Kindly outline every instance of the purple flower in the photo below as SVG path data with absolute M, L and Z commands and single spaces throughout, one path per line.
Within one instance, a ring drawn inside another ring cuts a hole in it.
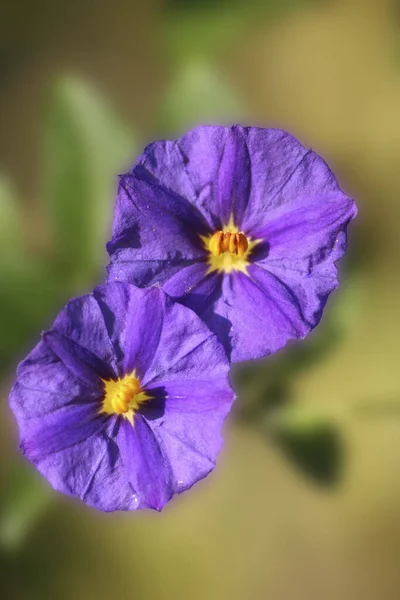
M 22 451 L 56 489 L 79 498 L 88 504 L 105 511 L 128 510 L 147 507 L 160 510 L 173 494 L 185 491 L 214 468 L 216 457 L 221 447 L 220 429 L 234 397 L 228 381 L 228 360 L 221 344 L 194 312 L 172 301 L 162 290 L 155 288 L 142 290 L 120 282 L 97 287 L 92 294 L 72 300 L 58 316 L 51 330 L 43 334 L 41 341 L 19 366 L 17 380 L 11 392 L 10 403 L 19 424 Z
M 318 323 L 328 296 L 338 285 L 335 263 L 344 253 L 346 246 L 346 227 L 356 213 L 355 203 L 340 190 L 335 178 L 323 160 L 311 150 L 307 150 L 293 137 L 279 129 L 228 127 L 198 127 L 177 141 L 163 141 L 150 144 L 129 173 L 120 177 L 112 241 L 107 245 L 111 260 L 108 268 L 109 280 L 129 281 L 141 287 L 159 283 L 170 296 L 197 312 L 224 343 L 234 362 L 264 356 L 276 351 L 292 338 L 304 338 Z

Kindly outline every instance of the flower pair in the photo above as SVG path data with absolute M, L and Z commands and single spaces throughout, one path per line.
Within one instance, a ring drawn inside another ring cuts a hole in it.
M 280 349 L 290 338 L 303 338 L 318 322 L 328 295 L 338 284 L 335 263 L 345 252 L 347 223 L 356 215 L 355 203 L 339 190 L 336 180 L 322 159 L 281 130 L 234 127 L 198 127 L 176 142 L 157 142 L 147 147 L 130 172 L 120 177 L 108 268 L 108 282 L 89 295 L 71 301 L 18 370 L 18 379 L 11 393 L 11 405 L 19 423 L 22 450 L 56 489 L 69 493 L 102 510 L 127 510 L 144 507 L 159 509 L 174 495 L 188 488 L 211 471 L 221 446 L 220 429 L 234 398 L 228 379 L 229 362 L 263 357 Z

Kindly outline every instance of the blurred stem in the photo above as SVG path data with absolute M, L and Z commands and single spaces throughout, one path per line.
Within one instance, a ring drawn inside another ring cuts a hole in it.
M 338 405 L 330 405 L 325 407 L 309 404 L 302 405 L 294 404 L 287 404 L 283 407 L 274 408 L 266 412 L 263 418 L 256 421 L 246 421 L 257 424 L 263 433 L 284 427 L 289 427 L 305 433 L 312 431 L 323 423 L 332 423 L 339 427 L 345 426 L 354 422 L 388 419 L 393 420 L 393 416 L 400 418 L 400 398 L 391 398 L 387 399 L 376 399 L 364 400 Z

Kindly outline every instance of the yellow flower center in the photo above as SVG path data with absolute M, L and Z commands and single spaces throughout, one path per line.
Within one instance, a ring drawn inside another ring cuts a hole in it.
M 250 263 L 248 259 L 252 250 L 259 240 L 251 240 L 251 238 L 239 230 L 234 224 L 231 218 L 227 226 L 220 230 L 208 236 L 201 236 L 204 246 L 209 253 L 208 258 L 209 269 L 208 274 L 214 271 L 229 273 L 233 271 L 241 271 L 247 274 L 247 267 Z
M 116 380 L 103 380 L 105 393 L 100 413 L 121 415 L 129 420 L 133 425 L 133 419 L 134 413 L 141 407 L 139 406 L 151 398 L 142 389 L 139 380 L 135 377 L 135 373 L 130 374 Z
M 248 248 L 248 241 L 246 237 L 242 232 L 232 233 L 229 231 L 224 232 L 222 231 L 218 231 L 213 234 L 209 242 L 209 250 L 213 256 L 219 256 L 225 252 L 242 257 L 243 257 Z

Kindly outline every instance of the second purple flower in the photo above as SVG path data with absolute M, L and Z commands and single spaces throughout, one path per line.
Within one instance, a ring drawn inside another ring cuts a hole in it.
M 90 505 L 104 511 L 150 508 L 161 510 L 171 497 L 188 489 L 212 470 L 222 445 L 220 430 L 234 398 L 228 379 L 229 362 L 222 346 L 201 320 L 190 310 L 174 302 L 160 289 L 141 290 L 127 284 L 116 283 L 100 286 L 88 295 L 71 300 L 58 316 L 54 324 L 19 367 L 17 380 L 11 391 L 10 404 L 19 425 L 21 451 L 58 491 L 75 496 Z
M 290 338 L 304 338 L 318 323 L 328 296 L 338 285 L 335 263 L 344 253 L 346 246 L 346 227 L 356 213 L 355 203 L 339 189 L 336 179 L 323 160 L 313 152 L 304 148 L 294 137 L 279 129 L 228 127 L 199 127 L 176 141 L 161 141 L 149 145 L 130 172 L 120 177 L 112 241 L 107 245 L 111 258 L 108 270 L 110 280 L 128 281 L 142 287 L 159 283 L 169 295 L 197 312 L 224 343 L 233 362 L 265 356 L 279 350 Z

